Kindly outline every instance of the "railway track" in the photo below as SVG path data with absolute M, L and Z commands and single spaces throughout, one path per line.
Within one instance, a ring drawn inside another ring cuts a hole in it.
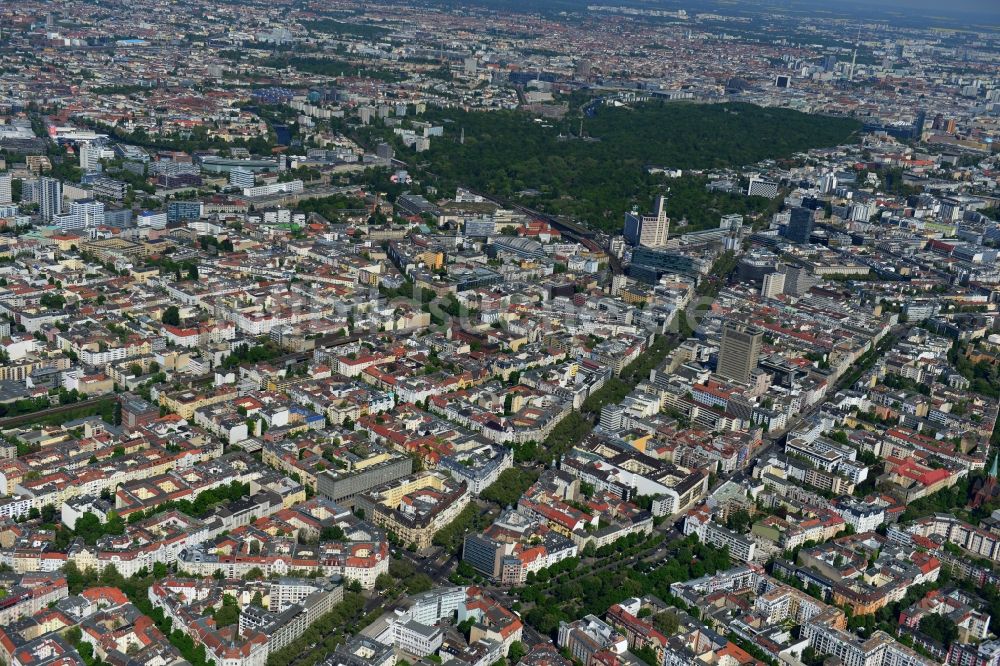
M 37 420 L 72 412 L 90 407 L 98 406 L 115 400 L 116 396 L 112 394 L 64 405 L 60 405 L 29 413 L 8 417 L 0 418 L 0 429 L 32 422 Z

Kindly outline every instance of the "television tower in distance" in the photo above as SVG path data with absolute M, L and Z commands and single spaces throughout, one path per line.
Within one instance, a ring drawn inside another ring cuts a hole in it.
M 856 59 L 860 41 L 860 36 L 861 28 L 859 25 L 858 29 L 858 33 L 852 54 L 852 59 L 850 68 L 849 73 L 849 82 L 853 82 L 855 71 L 856 63 Z

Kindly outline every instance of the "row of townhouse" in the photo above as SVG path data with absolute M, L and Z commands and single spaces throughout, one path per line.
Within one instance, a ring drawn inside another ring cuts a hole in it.
M 220 555 L 199 547 L 188 548 L 181 552 L 177 559 L 178 567 L 192 575 L 207 576 L 219 574 L 232 578 L 244 577 L 254 569 L 259 569 L 266 576 L 316 573 L 325 576 L 338 575 L 349 581 L 356 581 L 365 589 L 372 589 L 378 576 L 387 573 L 390 559 L 388 545 L 386 541 L 359 541 L 353 542 L 322 544 L 322 547 L 292 548 L 273 553 L 263 546 L 261 554 L 255 555 L 241 551 Z

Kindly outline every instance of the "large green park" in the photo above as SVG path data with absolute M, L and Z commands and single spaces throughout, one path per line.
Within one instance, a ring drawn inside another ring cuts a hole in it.
M 861 124 L 852 119 L 807 114 L 783 108 L 765 108 L 747 104 L 704 104 L 654 101 L 623 107 L 595 104 L 591 115 L 568 114 L 563 120 L 542 119 L 520 111 L 470 112 L 454 109 L 431 108 L 419 119 L 444 126 L 444 136 L 432 139 L 430 150 L 413 156 L 402 149 L 397 154 L 416 166 L 417 174 L 446 189 L 460 184 L 496 196 L 514 199 L 544 212 L 570 215 L 596 228 L 618 230 L 624 211 L 649 206 L 654 196 L 670 188 L 669 214 L 673 219 L 688 218 L 692 229 L 715 225 L 719 215 L 731 212 L 756 213 L 765 211 L 770 202 L 762 198 L 707 191 L 705 175 L 689 175 L 675 180 L 649 171 L 649 167 L 690 170 L 740 168 L 766 159 L 785 160 L 802 151 L 852 142 Z

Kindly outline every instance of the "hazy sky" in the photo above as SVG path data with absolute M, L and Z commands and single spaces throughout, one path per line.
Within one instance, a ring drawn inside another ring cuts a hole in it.
M 848 15 L 857 12 L 861 14 L 876 15 L 884 11 L 888 13 L 904 12 L 921 15 L 938 18 L 974 18 L 980 21 L 1000 22 L 1000 0 L 837 0 L 833 2 L 826 0 L 771 0 L 776 6 L 808 6 L 813 5 L 835 13 Z
M 909 28 L 920 27 L 924 22 L 928 27 L 981 28 L 1000 28 L 1000 0 L 616 0 L 610 3 L 652 8 L 684 9 L 690 12 L 701 11 L 757 15 L 766 14 L 769 8 L 799 14 L 811 14 L 815 8 L 818 20 L 830 16 L 872 20 L 891 23 L 895 20 Z M 592 0 L 437 0 L 455 6 L 471 5 L 504 6 L 520 9 L 581 10 Z

